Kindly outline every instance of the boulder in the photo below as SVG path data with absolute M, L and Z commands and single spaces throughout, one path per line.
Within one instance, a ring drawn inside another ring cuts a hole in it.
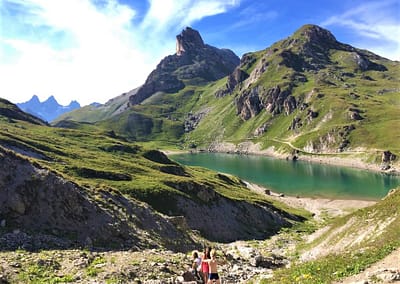
M 350 119 L 353 120 L 362 120 L 365 118 L 363 117 L 358 113 L 360 112 L 350 111 L 349 114 Z
M 397 159 L 396 155 L 387 150 L 382 153 L 382 163 L 389 163 Z

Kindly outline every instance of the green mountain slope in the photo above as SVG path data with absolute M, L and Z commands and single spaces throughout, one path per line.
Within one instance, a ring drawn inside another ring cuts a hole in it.
M 392 191 L 385 198 L 374 205 L 354 212 L 348 215 L 335 220 L 326 230 L 311 242 L 304 246 L 301 259 L 297 264 L 293 264 L 290 269 L 285 269 L 275 272 L 274 278 L 267 281 L 262 281 L 259 283 L 292 283 L 296 282 L 307 283 L 334 283 L 348 276 L 359 274 L 374 263 L 380 260 L 400 247 L 400 188 Z M 380 279 L 371 275 L 371 282 L 381 282 Z M 396 269 L 396 265 L 392 269 Z
M 207 106 L 213 109 L 193 132 L 186 137 L 194 143 L 205 144 L 211 140 L 237 143 L 248 140 L 261 143 L 263 147 L 273 146 L 278 142 L 286 142 L 306 152 L 317 153 L 332 153 L 390 149 L 398 154 L 400 133 L 397 129 L 400 124 L 400 83 L 399 78 L 400 64 L 377 56 L 367 51 L 360 50 L 337 42 L 329 32 L 315 26 L 304 26 L 288 39 L 281 41 L 262 51 L 244 55 L 239 66 L 227 80 L 222 80 L 223 87 L 216 86 L 205 89 L 204 103 L 199 104 L 198 111 Z M 203 143 L 206 132 L 209 137 Z
M 190 229 L 198 230 L 202 236 L 212 240 L 229 241 L 238 239 L 261 238 L 274 233 L 283 226 L 289 226 L 294 222 L 303 220 L 307 216 L 304 212 L 294 211 L 281 204 L 273 202 L 250 191 L 236 178 L 197 168 L 184 167 L 170 160 L 161 152 L 145 148 L 129 142 L 111 132 L 105 132 L 89 124 L 77 129 L 56 128 L 15 119 L 10 122 L 10 116 L 0 115 L 0 217 L 7 222 L 7 231 L 14 228 L 36 232 L 54 234 L 63 236 L 68 235 L 75 241 L 82 243 L 88 237 L 99 245 L 106 245 L 105 240 L 125 246 L 147 247 L 152 246 L 165 246 L 182 250 L 193 242 Z M 222 216 L 212 220 L 212 216 Z
M 126 93 L 124 93 L 117 97 L 113 98 L 108 101 L 103 105 L 88 105 L 64 114 L 60 116 L 51 123 L 57 126 L 58 122 L 62 121 L 71 120 L 90 123 L 103 120 L 112 117 L 121 113 L 127 109 L 130 96 L 137 92 L 137 89 L 134 89 Z
M 382 162 L 382 152 L 389 151 L 393 154 L 393 158 L 400 155 L 399 141 L 400 137 L 400 63 L 383 58 L 368 51 L 355 48 L 337 41 L 330 32 L 314 25 L 305 25 L 289 37 L 261 51 L 245 54 L 242 58 L 239 65 L 228 77 L 206 84 L 191 80 L 186 81 L 178 92 L 155 92 L 139 104 L 135 104 L 122 113 L 97 123 L 98 126 L 114 130 L 119 134 L 139 141 L 152 141 L 153 145 L 163 147 L 204 148 L 209 150 L 255 152 L 267 149 L 287 155 L 294 151 L 305 154 L 333 155 L 348 158 L 361 158 L 364 162 L 378 164 Z M 170 74 L 175 74 L 172 67 Z

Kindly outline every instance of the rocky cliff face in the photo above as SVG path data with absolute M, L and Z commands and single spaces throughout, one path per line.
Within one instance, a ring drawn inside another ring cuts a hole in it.
M 199 79 L 206 82 L 217 80 L 231 73 L 239 63 L 239 58 L 231 51 L 227 49 L 219 49 L 211 46 L 204 43 L 198 31 L 188 27 L 179 34 L 176 38 L 176 54 L 165 57 L 150 74 L 146 80 L 145 84 L 138 90 L 138 92 L 130 97 L 130 103 L 133 105 L 138 104 L 147 98 L 158 92 L 174 93 L 184 88 L 186 83 L 184 81 L 195 79 Z
M 276 233 L 283 227 L 290 226 L 290 221 L 301 221 L 300 217 L 288 214 L 266 203 L 262 204 L 254 204 L 243 201 L 234 201 L 214 191 L 211 185 L 199 184 L 195 182 L 183 182 L 179 183 L 169 183 L 170 186 L 176 189 L 192 196 L 194 198 L 178 198 L 177 205 L 187 224 L 191 229 L 200 231 L 203 236 L 210 240 L 222 242 L 229 242 L 237 240 L 256 239 L 263 239 Z M 220 178 L 229 182 L 229 177 L 219 174 Z

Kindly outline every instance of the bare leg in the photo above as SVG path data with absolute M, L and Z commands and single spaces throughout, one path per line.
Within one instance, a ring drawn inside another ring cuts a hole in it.
M 208 273 L 204 273 L 204 283 L 209 283 L 208 278 Z

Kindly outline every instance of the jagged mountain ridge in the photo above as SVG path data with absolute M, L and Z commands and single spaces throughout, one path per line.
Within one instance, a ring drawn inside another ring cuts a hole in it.
M 152 95 L 158 92 L 175 93 L 184 88 L 192 80 L 200 80 L 200 82 L 208 82 L 217 80 L 231 73 L 235 67 L 239 64 L 239 59 L 231 50 L 225 49 L 221 49 L 205 44 L 198 31 L 187 26 L 176 38 L 176 54 L 165 57 L 150 74 L 143 86 L 141 86 L 135 94 L 130 97 L 130 103 L 133 105 L 138 104 Z
M 71 101 L 68 106 L 63 106 L 58 103 L 54 96 L 50 96 L 46 101 L 40 102 L 38 97 L 34 94 L 30 100 L 22 103 L 17 103 L 18 108 L 19 107 L 24 111 L 42 119 L 48 122 L 52 121 L 61 115 L 61 114 L 69 112 L 80 108 L 80 104 L 76 101 Z

